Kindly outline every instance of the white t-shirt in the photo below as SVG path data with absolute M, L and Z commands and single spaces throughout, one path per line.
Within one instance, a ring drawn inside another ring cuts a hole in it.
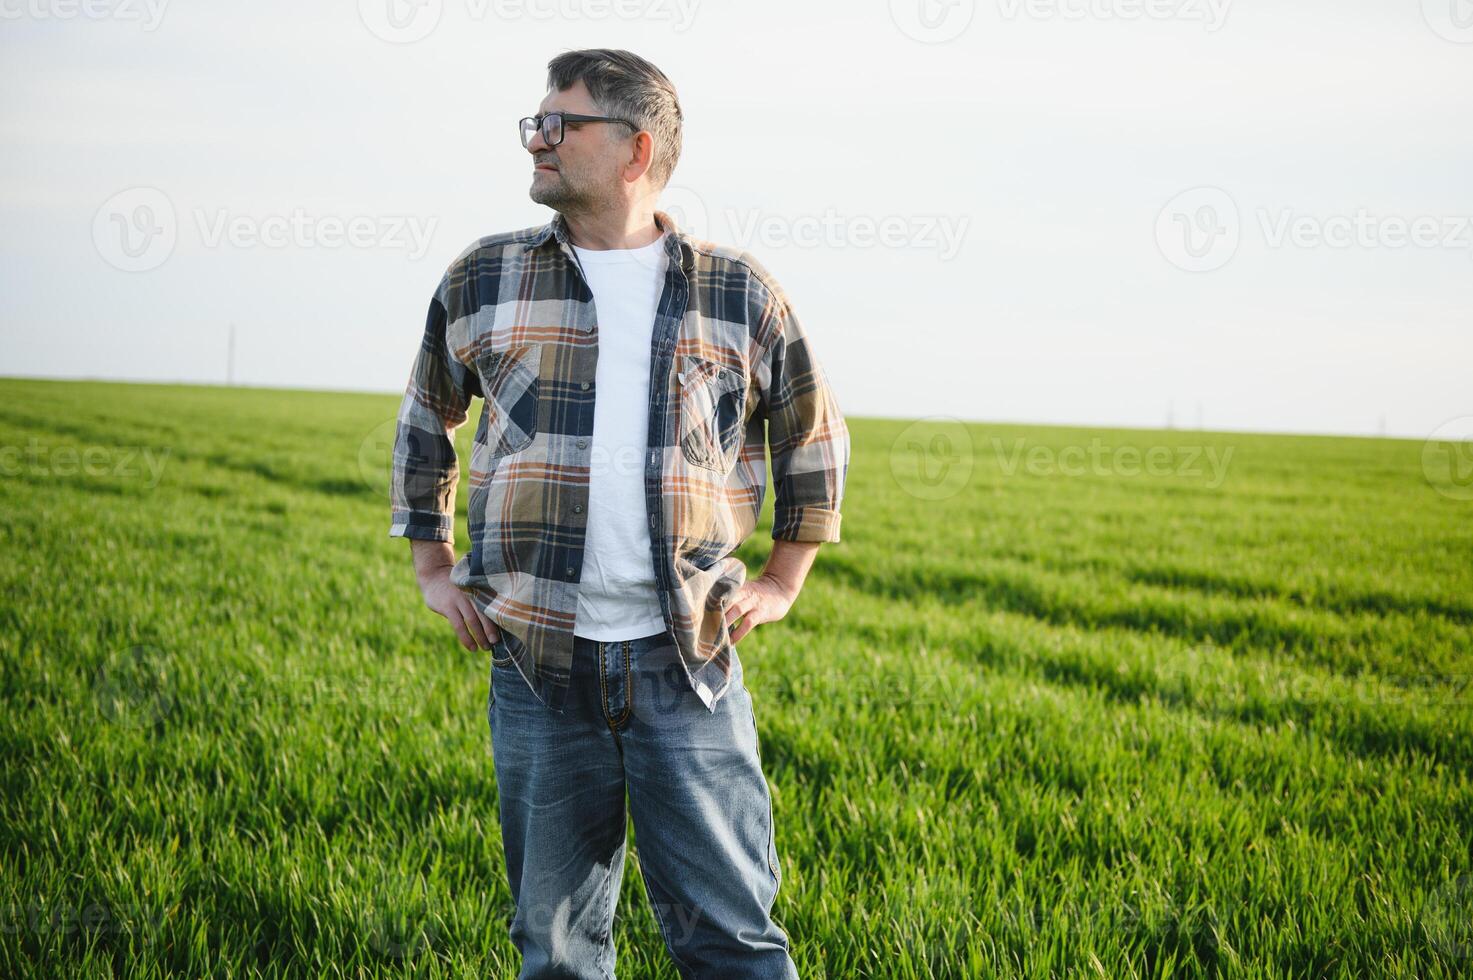
M 594 297 L 598 349 L 587 528 L 574 635 L 603 641 L 639 638 L 666 629 L 655 582 L 644 482 L 644 468 L 648 437 L 652 329 L 668 263 L 664 234 L 653 243 L 637 249 L 591 250 L 573 246 Z

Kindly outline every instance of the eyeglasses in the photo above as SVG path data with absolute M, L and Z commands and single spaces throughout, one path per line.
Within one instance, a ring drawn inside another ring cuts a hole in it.
M 563 140 L 565 133 L 564 123 L 601 122 L 618 122 L 629 126 L 637 132 L 639 128 L 634 122 L 620 118 L 568 113 L 556 111 L 533 117 L 526 117 L 519 120 L 521 141 L 524 148 L 529 147 L 534 135 L 540 130 L 546 144 L 550 147 L 559 145 Z

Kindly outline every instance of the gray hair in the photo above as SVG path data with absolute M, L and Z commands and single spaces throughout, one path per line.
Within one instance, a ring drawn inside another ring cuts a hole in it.
M 570 51 L 557 55 L 548 64 L 548 87 L 562 92 L 581 78 L 601 113 L 628 119 L 652 134 L 655 150 L 650 170 L 651 180 L 657 188 L 665 187 L 679 158 L 682 142 L 681 130 L 682 114 L 674 84 L 652 63 L 626 50 L 600 48 Z

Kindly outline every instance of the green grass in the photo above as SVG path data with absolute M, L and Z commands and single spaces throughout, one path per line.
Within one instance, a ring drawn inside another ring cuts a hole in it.
M 775 907 L 803 976 L 1455 976 L 1473 972 L 1473 506 L 1429 485 L 1419 442 L 1187 432 L 1117 431 L 855 419 L 841 543 L 824 547 L 794 611 L 742 641 L 774 803 L 784 882 Z M 344 393 L 0 380 L 5 602 L 0 630 L 4 780 L 0 801 L 0 976 L 512 976 L 515 965 L 485 708 L 489 653 L 468 654 L 418 596 L 406 542 L 389 538 L 384 449 L 399 398 Z M 621 977 L 675 977 L 634 867 L 626 870 L 616 932 Z M 767 519 L 740 554 L 757 575 L 771 545 Z M 1157 473 L 1138 472 L 1124 448 L 1157 449 Z M 1188 464 L 1191 449 L 1211 449 L 1227 468 Z

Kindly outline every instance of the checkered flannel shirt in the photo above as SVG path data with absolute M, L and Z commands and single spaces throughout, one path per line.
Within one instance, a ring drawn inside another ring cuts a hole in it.
M 484 399 L 469 461 L 469 552 L 456 562 L 450 577 L 503 632 L 499 665 L 514 664 L 541 702 L 561 714 L 572 664 L 577 593 L 585 546 L 598 347 L 595 308 L 560 213 L 546 225 L 482 238 L 454 259 L 437 286 L 397 420 L 391 482 L 392 536 L 451 542 L 459 471 L 451 433 L 466 421 L 472 397 Z M 764 499 L 768 447 L 775 491 L 773 539 L 838 543 L 841 499 L 850 455 L 849 431 L 814 351 L 783 290 L 751 254 L 686 236 L 666 212 L 655 212 L 669 259 L 653 328 L 648 433 L 642 464 L 655 579 L 666 626 L 676 642 L 692 688 L 710 710 L 729 688 L 732 647 L 724 609 L 747 575 L 734 550 L 754 531 Z

